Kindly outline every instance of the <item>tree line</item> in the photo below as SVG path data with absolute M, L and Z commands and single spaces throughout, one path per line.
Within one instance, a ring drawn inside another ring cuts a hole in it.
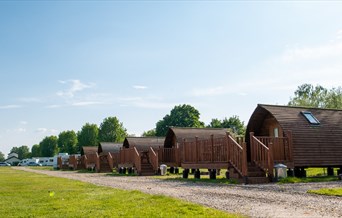
M 12 147 L 11 152 L 17 153 L 20 159 L 43 156 L 53 156 L 58 153 L 68 153 L 72 154 L 80 152 L 83 146 L 97 146 L 99 142 L 122 142 L 128 134 L 122 123 L 115 117 L 108 117 L 103 120 L 99 127 L 95 124 L 86 123 L 80 131 L 76 132 L 72 130 L 62 132 L 57 136 L 47 136 L 38 144 L 32 145 L 31 153 L 28 146 L 24 145 L 20 147 Z M 190 105 L 185 104 L 175 106 L 170 112 L 157 122 L 155 128 L 144 132 L 142 136 L 165 136 L 169 127 L 185 127 L 208 128 L 228 128 L 230 132 L 236 135 L 244 135 L 246 128 L 243 122 L 235 115 L 221 120 L 216 118 L 212 119 L 210 123 L 206 125 L 200 119 L 200 114 L 198 110 Z M 291 97 L 288 106 L 300 106 L 320 108 L 342 109 L 342 87 L 327 89 L 320 85 L 302 84 L 294 93 L 294 97 Z M 4 161 L 4 155 L 0 151 L 0 161 Z

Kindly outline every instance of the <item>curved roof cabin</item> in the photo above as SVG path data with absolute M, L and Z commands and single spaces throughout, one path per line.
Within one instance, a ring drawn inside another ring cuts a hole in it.
M 121 146 L 122 148 L 122 143 L 105 142 L 100 142 L 98 148 L 98 152 L 99 154 L 106 153 L 119 153 L 120 151 Z
M 186 141 L 194 141 L 196 137 L 200 140 L 205 139 L 210 139 L 211 135 L 212 135 L 216 138 L 220 138 L 226 136 L 228 129 L 222 128 L 199 128 L 179 127 L 170 127 L 168 131 L 165 139 L 164 146 L 166 148 L 170 148 L 175 147 L 177 143 L 181 144 L 185 138 Z
M 81 155 L 83 155 L 96 154 L 97 151 L 98 153 L 98 147 L 96 146 L 83 146 L 81 150 Z
M 278 106 L 272 105 L 265 105 L 259 104 L 252 115 L 247 126 L 246 137 L 248 156 L 249 160 L 253 159 L 253 137 L 257 138 L 267 146 L 272 141 L 274 148 L 273 152 L 275 162 L 285 162 L 282 158 L 288 159 L 290 167 L 342 167 L 342 110 L 325 109 L 301 107 Z
M 154 149 L 156 149 L 163 146 L 165 138 L 161 137 L 126 137 L 123 143 L 123 147 L 125 148 L 136 147 L 137 150 L 140 151 L 148 151 L 149 147 L 151 147 Z

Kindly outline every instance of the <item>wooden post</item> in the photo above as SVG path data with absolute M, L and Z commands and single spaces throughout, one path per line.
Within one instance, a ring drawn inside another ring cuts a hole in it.
M 195 162 L 198 163 L 199 162 L 198 153 L 198 138 L 196 135 L 195 140 L 195 158 L 196 156 L 195 160 L 196 158 Z
M 214 136 L 212 133 L 211 138 L 211 162 L 213 162 L 214 148 L 213 150 L 214 146 Z
M 269 143 L 268 158 L 268 172 L 270 177 L 272 178 L 273 176 L 273 169 L 274 163 L 273 148 L 273 144 L 271 143 Z
M 183 141 L 183 162 L 185 163 L 186 162 L 186 158 L 184 157 L 186 157 L 185 150 L 185 144 L 186 140 L 184 138 Z
M 247 176 L 247 155 L 246 144 L 244 141 L 242 144 L 243 151 L 242 152 L 242 172 L 243 176 Z
M 251 157 L 251 161 L 255 161 L 256 159 L 256 152 L 253 138 L 254 136 L 254 132 L 250 132 L 250 143 Z
M 230 160 L 230 146 L 231 148 L 230 144 L 230 140 L 229 136 L 230 136 L 229 132 L 226 132 L 226 136 L 227 140 L 226 139 L 227 143 L 226 145 L 227 149 L 227 162 L 231 161 Z
M 288 150 L 289 154 L 289 161 L 292 162 L 293 162 L 293 143 L 292 132 L 290 129 L 289 132 L 288 130 L 286 134 L 288 138 L 289 147 L 288 145 L 289 149 L 289 152 Z

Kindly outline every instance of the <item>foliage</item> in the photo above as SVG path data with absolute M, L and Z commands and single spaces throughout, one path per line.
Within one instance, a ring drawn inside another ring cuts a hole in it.
M 13 217 L 15 211 L 15 217 L 117 217 L 241 217 L 237 215 L 230 214 L 203 206 L 164 196 L 147 194 L 137 191 L 127 191 L 106 187 L 96 186 L 91 184 L 63 178 L 59 178 L 16 170 L 9 168 L 0 168 L 0 191 L 1 195 L 0 208 L 2 217 Z
M 3 162 L 5 160 L 5 156 L 0 150 L 0 162 Z
M 232 133 L 235 134 L 240 135 L 244 135 L 246 130 L 245 125 L 244 127 L 244 122 L 240 120 L 238 116 L 235 115 L 229 118 L 230 119 L 224 118 L 222 121 L 218 119 L 213 119 L 207 127 L 210 128 L 227 128 L 231 129 Z
M 34 157 L 40 157 L 41 155 L 40 145 L 38 144 L 36 144 L 32 146 L 31 151 L 31 156 Z
M 40 148 L 40 152 L 41 156 L 46 157 L 51 157 L 58 153 L 58 141 L 57 136 L 48 136 L 50 137 L 46 137 L 40 142 L 39 146 Z
M 143 137 L 147 137 L 156 136 L 156 129 L 150 129 L 152 130 L 144 131 L 142 135 Z
M 123 142 L 125 138 L 127 135 L 127 130 L 123 127 L 123 123 L 120 123 L 117 117 L 108 117 L 104 119 L 100 126 L 99 131 L 99 140 L 102 142 Z
M 77 134 L 78 144 L 79 152 L 81 149 L 81 147 L 86 146 L 97 146 L 98 142 L 98 132 L 99 132 L 98 128 L 96 124 L 92 124 L 86 123 L 82 128 Z
M 29 150 L 29 147 L 25 145 L 18 147 L 13 147 L 10 152 L 10 153 L 14 153 L 18 154 L 18 159 L 23 160 L 21 159 L 30 158 L 31 156 L 31 154 Z
M 312 190 L 308 190 L 308 193 L 323 195 L 334 196 L 338 196 L 342 197 L 342 188 L 322 188 L 324 189 Z
M 335 88 L 333 88 L 329 90 L 319 85 L 314 86 L 310 84 L 304 84 L 300 86 L 299 86 L 295 92 L 295 97 L 291 98 L 289 103 L 287 104 L 290 106 L 300 106 L 309 107 L 322 108 L 341 109 L 342 107 L 342 89 L 341 87 Z
M 199 128 L 204 127 L 204 123 L 199 120 L 200 116 L 200 115 L 199 111 L 192 106 L 190 105 L 182 104 L 184 105 L 180 105 L 176 106 L 171 110 L 170 115 L 166 115 L 163 119 L 158 121 L 156 125 L 156 136 L 165 136 L 169 127 L 194 127 Z
M 72 130 L 73 131 L 64 131 L 59 134 L 58 139 L 58 144 L 59 152 L 73 154 L 77 153 L 78 150 L 77 145 L 77 137 L 76 133 Z

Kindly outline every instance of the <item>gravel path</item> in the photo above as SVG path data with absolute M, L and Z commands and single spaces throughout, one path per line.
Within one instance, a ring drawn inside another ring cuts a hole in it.
M 226 185 L 218 184 L 196 183 L 177 181 L 167 181 L 145 177 L 113 177 L 98 173 L 78 173 L 71 171 L 54 171 L 34 170 L 23 167 L 16 167 L 16 169 L 40 173 L 52 176 L 67 178 L 92 183 L 97 185 L 129 190 L 139 190 L 146 193 L 153 194 L 157 194 L 169 196 L 204 205 L 210 207 L 230 212 L 243 214 L 252 217 L 327 217 L 331 218 L 336 217 L 342 217 L 342 198 L 316 195 L 306 193 L 306 191 L 312 189 L 342 187 L 342 182 L 317 183 L 305 184 L 288 184 L 280 185 L 276 184 L 254 185 Z

